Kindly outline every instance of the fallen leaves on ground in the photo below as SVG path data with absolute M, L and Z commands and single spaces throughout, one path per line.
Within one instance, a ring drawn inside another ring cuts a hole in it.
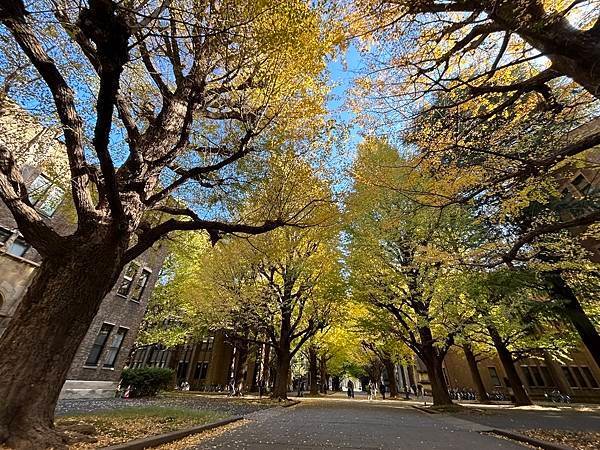
M 576 450 L 598 450 L 600 443 L 600 432 L 582 431 L 554 430 L 542 429 L 533 429 L 529 430 L 519 430 L 519 432 L 525 435 L 549 442 L 558 443 L 571 447 Z
M 218 437 L 223 434 L 245 425 L 251 422 L 250 420 L 245 419 L 210 430 L 195 434 L 173 442 L 156 447 L 156 450 L 182 450 L 192 448 L 209 439 Z
M 63 430 L 76 441 L 81 439 L 81 431 L 85 430 L 85 435 L 91 437 L 96 442 L 76 442 L 68 447 L 74 450 L 84 450 L 108 446 L 146 437 L 183 429 L 216 421 L 227 417 L 223 413 L 212 411 L 202 411 L 155 407 L 151 408 L 131 408 L 88 414 L 61 417 L 56 420 L 57 427 Z

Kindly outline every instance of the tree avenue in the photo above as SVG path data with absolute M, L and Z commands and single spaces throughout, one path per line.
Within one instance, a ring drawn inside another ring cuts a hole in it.
M 35 205 L 35 195 L 24 172 L 25 159 L 0 135 L 0 195 L 24 238 L 43 258 L 0 342 L 0 445 L 23 449 L 64 448 L 68 439 L 54 425 L 54 411 L 72 361 L 106 294 L 112 289 L 125 266 L 161 241 L 169 240 L 170 252 L 142 325 L 138 343 L 176 346 L 219 331 L 236 350 L 231 375 L 236 394 L 243 393 L 246 367 L 257 348 L 264 354 L 261 382 L 273 374 L 271 397 L 285 401 L 299 359 L 305 358 L 313 396 L 327 390 L 331 378 L 364 377 L 377 386 L 386 372 L 392 399 L 401 396 L 394 373 L 398 364 L 423 363 L 435 406 L 446 408 L 454 403 L 442 368 L 449 355 L 463 354 L 481 402 L 491 401 L 477 365 L 482 359 L 497 356 L 515 405 L 529 405 L 533 401 L 515 365 L 524 358 L 542 359 L 561 393 L 573 392 L 560 373 L 572 353 L 584 347 L 600 366 L 600 191 L 598 182 L 600 137 L 600 16 L 597 1 L 509 0 L 210 1 L 0 0 L 0 117 L 17 107 L 59 135 L 64 182 L 73 220 L 68 229 L 54 227 Z M 338 108 L 330 60 L 349 48 L 364 64 Z
M 70 192 L 76 215 L 76 227 L 66 236 L 51 228 L 33 207 L 12 149 L 0 145 L 0 196 L 13 215 L 23 236 L 42 254 L 43 262 L 0 343 L 0 398 L 0 441 L 21 448 L 61 447 L 62 437 L 53 431 L 54 408 L 71 361 L 105 294 L 112 288 L 122 268 L 164 236 L 178 230 L 205 230 L 214 243 L 227 233 L 258 234 L 303 218 L 294 212 L 286 217 L 265 209 L 246 215 L 235 209 L 235 200 L 244 198 L 244 183 L 257 179 L 266 154 L 276 151 L 278 140 L 268 137 L 273 134 L 297 136 L 301 126 L 305 137 L 320 127 L 324 87 L 316 83 L 324 68 L 324 58 L 332 43 L 317 11 L 305 2 L 196 2 L 176 1 L 120 2 L 92 0 L 85 4 L 70 1 L 25 3 L 21 0 L 0 3 L 6 61 L 15 61 L 16 78 L 4 78 L 11 95 L 26 104 L 52 105 L 49 109 L 63 133 L 65 155 L 69 163 Z

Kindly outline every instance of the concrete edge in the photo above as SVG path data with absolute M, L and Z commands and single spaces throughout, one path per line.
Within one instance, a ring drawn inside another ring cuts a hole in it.
M 415 405 L 411 405 L 411 407 L 425 413 L 434 415 L 435 414 L 442 414 L 438 411 L 427 408 Z
M 522 442 L 541 448 L 545 450 L 573 450 L 572 448 L 567 446 L 538 439 L 534 438 L 518 433 L 512 431 L 500 429 L 491 429 L 488 433 L 496 434 L 517 441 Z
M 284 405 L 281 405 L 281 407 L 286 408 L 288 408 L 296 405 L 301 403 L 301 401 L 297 400 L 293 400 L 288 403 Z
M 158 435 L 151 436 L 107 447 L 103 447 L 102 450 L 141 450 L 153 447 L 167 443 L 195 434 L 223 426 L 243 419 L 242 415 L 226 419 L 207 424 Z

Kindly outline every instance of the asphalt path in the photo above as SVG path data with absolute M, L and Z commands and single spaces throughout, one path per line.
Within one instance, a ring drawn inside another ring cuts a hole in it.
M 489 426 L 442 414 L 432 415 L 420 411 L 400 402 L 329 399 L 305 399 L 301 404 L 288 408 L 275 408 L 251 414 L 249 423 L 212 439 L 204 441 L 196 449 L 226 448 L 243 449 L 325 449 L 333 448 L 354 449 L 371 449 L 430 450 L 434 449 L 487 450 L 523 450 L 524 447 L 512 441 L 495 437 L 485 433 Z

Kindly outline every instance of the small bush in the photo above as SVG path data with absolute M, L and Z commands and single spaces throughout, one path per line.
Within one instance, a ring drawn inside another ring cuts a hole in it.
M 129 385 L 131 389 L 130 394 L 131 397 L 136 397 L 155 396 L 161 390 L 171 390 L 174 386 L 175 373 L 172 369 L 164 368 L 147 367 L 143 368 L 125 369 L 122 373 L 122 377 L 121 388 L 126 389 Z

